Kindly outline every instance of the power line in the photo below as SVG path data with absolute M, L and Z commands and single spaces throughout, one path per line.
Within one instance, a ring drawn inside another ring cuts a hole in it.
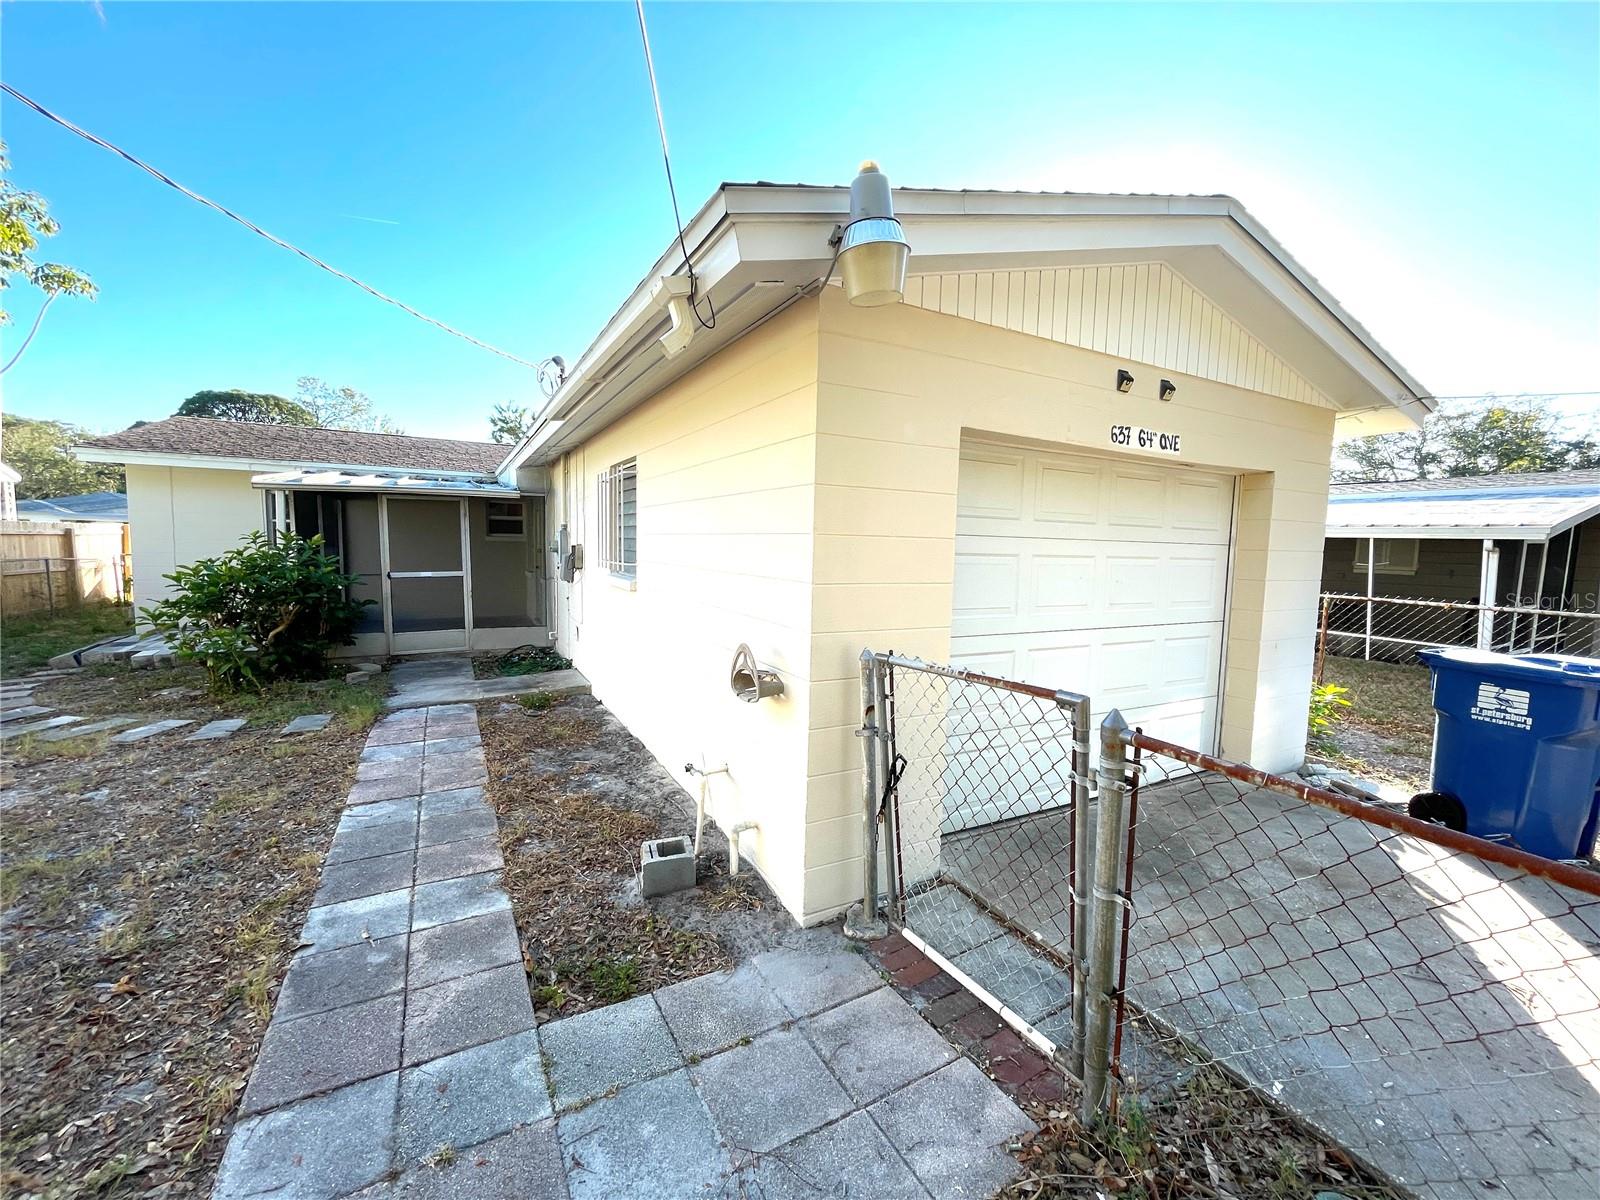
M 321 269 L 354 285 L 375 298 L 449 334 L 515 363 L 537 370 L 540 364 L 510 353 L 419 311 L 290 243 L 266 231 L 244 217 L 177 182 L 159 170 L 125 150 L 101 138 L 42 106 L 7 83 L 0 82 L 0 89 L 54 123 L 123 159 L 186 196 L 234 221 L 276 245 L 290 251 Z
M 708 295 L 706 302 L 710 315 L 709 319 L 701 315 L 697 299 L 698 280 L 689 256 L 672 171 L 662 108 L 644 14 L 643 0 L 635 0 L 637 15 L 662 149 L 666 176 L 678 237 L 690 284 L 689 304 L 698 321 L 707 330 L 715 329 L 716 315 L 714 305 Z
M 1425 396 L 1426 399 L 1439 400 L 1498 400 L 1549 399 L 1600 396 L 1600 391 L 1544 392 L 1540 391 L 1518 393 L 1492 392 L 1470 394 Z

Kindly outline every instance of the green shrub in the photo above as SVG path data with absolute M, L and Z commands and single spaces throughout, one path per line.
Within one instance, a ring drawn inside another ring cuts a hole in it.
M 1348 697 L 1349 689 L 1334 683 L 1313 684 L 1308 722 L 1310 739 L 1314 746 L 1326 747 L 1330 741 L 1333 728 L 1344 718 L 1343 710 L 1351 707 L 1352 703 Z
M 165 577 L 174 585 L 175 594 L 143 611 L 142 617 L 168 638 L 179 657 L 202 663 L 214 688 L 233 691 L 246 687 L 260 690 L 273 680 L 318 677 L 326 673 L 329 654 L 335 646 L 350 644 L 363 607 L 373 601 L 351 599 L 347 591 L 357 578 L 340 572 L 338 560 L 324 552 L 320 535 L 307 540 L 285 532 L 272 541 L 262 532 L 248 534 L 240 548 L 182 567 Z

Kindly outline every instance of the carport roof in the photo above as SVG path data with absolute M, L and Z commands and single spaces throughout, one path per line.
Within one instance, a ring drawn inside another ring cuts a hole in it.
M 251 481 L 253 487 L 261 489 L 305 490 L 460 496 L 475 495 L 519 499 L 519 489 L 486 479 L 447 478 L 396 473 L 324 470 L 278 472 L 254 475 Z
M 1399 537 L 1442 539 L 1500 538 L 1543 541 L 1600 514 L 1600 474 L 1599 470 L 1517 475 L 1482 476 L 1401 482 L 1334 485 L 1330 492 L 1326 536 L 1330 538 Z

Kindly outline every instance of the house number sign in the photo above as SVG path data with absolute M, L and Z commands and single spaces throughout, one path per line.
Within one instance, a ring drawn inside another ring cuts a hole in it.
M 1135 448 L 1146 451 L 1176 455 L 1180 455 L 1180 434 L 1165 432 L 1123 424 L 1111 424 L 1109 440 L 1111 445 L 1126 448 Z

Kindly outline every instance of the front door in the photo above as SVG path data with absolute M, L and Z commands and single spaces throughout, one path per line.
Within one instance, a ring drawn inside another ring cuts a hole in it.
M 468 649 L 471 633 L 470 579 L 466 500 L 383 496 L 382 503 L 385 616 L 392 654 Z

